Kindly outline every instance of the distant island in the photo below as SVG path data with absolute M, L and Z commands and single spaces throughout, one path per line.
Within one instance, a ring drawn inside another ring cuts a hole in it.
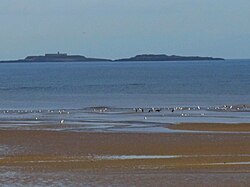
M 108 62 L 115 61 L 119 62 L 120 61 L 191 61 L 212 60 L 225 60 L 222 58 L 205 57 L 193 56 L 178 56 L 174 55 L 170 56 L 163 54 L 156 55 L 154 54 L 148 54 L 138 55 L 134 57 L 128 58 L 119 59 L 115 60 L 99 58 L 90 58 L 80 55 L 69 55 L 66 53 L 58 53 L 60 52 L 53 54 L 48 54 L 36 56 L 27 56 L 26 58 L 22 59 L 14 60 L 10 60 L 0 61 L 0 63 L 21 63 L 50 62 L 103 62 L 107 61 Z
M 194 56 L 179 56 L 173 55 L 169 56 L 164 54 L 157 55 L 151 54 L 144 54 L 142 55 L 138 55 L 134 57 L 121 59 L 115 60 L 116 61 L 192 61 L 209 60 L 225 60 L 222 58 L 204 57 Z
M 108 59 L 96 58 L 88 58 L 84 56 L 78 55 L 69 55 L 65 53 L 58 53 L 60 52 L 53 54 L 48 54 L 36 56 L 27 56 L 26 58 L 17 60 L 14 60 L 0 61 L 1 63 L 8 62 L 44 62 L 88 62 L 105 61 L 112 61 Z

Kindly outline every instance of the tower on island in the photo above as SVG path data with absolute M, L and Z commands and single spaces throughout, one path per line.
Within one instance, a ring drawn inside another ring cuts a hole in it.
M 50 54 L 45 54 L 45 57 L 66 57 L 67 55 L 67 53 L 61 53 L 58 51 L 59 52 L 52 54 L 54 53 Z

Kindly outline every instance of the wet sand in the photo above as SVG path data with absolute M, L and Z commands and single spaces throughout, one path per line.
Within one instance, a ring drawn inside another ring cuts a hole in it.
M 0 184 L 31 185 L 75 185 L 84 184 L 84 185 L 141 186 L 232 186 L 236 185 L 241 186 L 245 186 L 250 183 L 250 134 L 230 133 L 231 134 L 215 133 L 98 133 L 76 132 L 35 131 L 13 130 L 0 130 Z M 233 132 L 232 127 L 221 124 L 219 129 L 217 126 L 215 130 L 222 131 L 226 130 Z M 236 131 L 238 132 L 240 127 L 241 132 L 248 131 L 248 125 L 240 124 Z M 157 156 L 171 156 L 168 158 L 157 158 Z M 127 160 L 123 155 L 132 156 Z M 214 129 L 216 125 L 208 127 Z M 198 128 L 196 123 L 194 127 Z M 205 127 L 210 124 L 204 124 Z
M 167 127 L 170 129 L 177 130 L 184 130 L 201 131 L 215 131 L 236 132 L 249 132 L 250 134 L 250 124 L 248 123 L 236 124 L 232 124 L 214 123 L 179 123 L 181 124 L 177 124 L 173 125 Z

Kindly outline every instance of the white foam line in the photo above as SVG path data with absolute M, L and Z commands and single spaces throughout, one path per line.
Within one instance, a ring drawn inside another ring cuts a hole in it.
M 89 157 L 95 160 L 123 160 L 140 159 L 163 159 L 180 158 L 185 158 L 202 157 L 250 157 L 250 154 L 230 154 L 226 155 L 115 155 L 99 156 L 95 156 Z
M 84 160 L 77 159 L 75 160 L 45 160 L 31 161 L 24 161 L 24 163 L 59 163 L 74 162 L 80 162 Z
M 74 160 L 72 156 L 71 159 L 69 159 L 70 157 L 64 159 L 52 160 L 35 160 L 23 161 L 23 163 L 57 163 L 76 162 L 80 162 L 90 160 L 127 160 L 146 159 L 165 159 L 182 158 L 186 158 L 205 157 L 250 157 L 250 154 L 230 154 L 226 155 L 104 155 L 102 156 L 98 155 L 88 156 L 76 157 Z M 226 162 L 224 163 L 211 163 L 197 164 L 200 165 L 225 165 L 225 164 L 229 165 L 233 165 L 242 164 L 240 165 L 246 164 L 250 164 L 250 162 Z M 6 159 L 4 157 L 0 157 L 0 160 Z M 19 161 L 15 162 L 18 163 Z M 194 165 L 196 164 L 191 164 Z
M 37 160 L 23 161 L 23 163 L 58 163 L 75 162 L 80 162 L 85 160 L 83 159 L 90 160 L 124 160 L 141 159 L 161 159 L 172 158 L 176 158 L 180 156 L 168 155 L 163 155 L 165 156 L 159 155 L 148 156 L 146 155 L 122 155 L 120 156 L 93 156 L 81 157 L 77 159 L 73 159 L 53 160 Z M 0 159 L 4 159 L 5 158 L 0 158 Z M 15 162 L 18 163 L 19 163 L 19 161 Z
M 193 164 L 186 164 L 192 166 L 196 165 L 198 166 L 200 165 L 205 166 L 222 165 L 250 165 L 250 162 L 225 162 L 221 163 L 209 163 Z M 46 160 L 30 161 L 25 161 L 22 163 L 59 163 L 76 162 L 80 162 L 84 160 L 80 160 L 76 159 L 77 160 L 48 160 L 44 161 Z M 167 156 L 164 156 L 158 157 L 158 155 L 156 159 L 165 158 L 177 158 L 173 156 L 169 157 Z M 120 160 L 137 159 L 145 159 L 145 157 L 141 158 L 130 158 L 118 159 Z M 152 159 L 152 157 L 147 157 L 147 159 Z M 114 160 L 112 159 L 107 159 L 110 160 Z M 16 163 L 18 163 L 17 161 Z M 155 157 L 154 158 L 155 160 Z
M 111 156 L 96 156 L 92 157 L 95 159 L 102 160 L 123 160 L 140 159 L 162 159 L 177 158 L 182 156 L 180 155 L 113 155 Z

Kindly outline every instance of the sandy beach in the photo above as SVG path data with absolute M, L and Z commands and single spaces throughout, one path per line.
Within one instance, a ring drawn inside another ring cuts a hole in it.
M 44 180 L 40 183 L 45 185 L 44 181 L 49 181 L 54 182 L 46 184 L 56 184 L 60 181 L 65 185 L 75 185 L 79 184 L 92 185 L 105 185 L 124 186 L 128 185 L 135 186 L 163 186 L 167 184 L 174 186 L 194 186 L 198 184 L 209 186 L 226 186 L 234 184 L 245 186 L 250 180 L 250 133 L 237 133 L 240 132 L 249 132 L 249 124 L 230 125 L 226 124 L 183 124 L 178 125 L 172 125 L 173 129 L 203 130 L 217 131 L 213 133 L 102 133 L 46 131 L 42 130 L 36 131 L 32 130 L 28 131 L 22 130 L 0 130 L 0 168 L 2 175 L 0 175 L 0 183 L 7 184 L 14 179 L 6 175 L 10 172 L 15 172 L 16 184 L 27 184 L 31 185 L 36 184 L 39 177 Z M 227 131 L 231 133 L 215 133 L 216 132 Z M 69 179 L 65 181 L 64 175 Z
M 179 124 L 172 125 L 167 127 L 170 129 L 177 130 L 183 130 L 200 131 L 208 131 L 231 132 L 250 132 L 250 124 L 246 123 L 236 124 L 232 124 L 214 123 L 181 123 Z

